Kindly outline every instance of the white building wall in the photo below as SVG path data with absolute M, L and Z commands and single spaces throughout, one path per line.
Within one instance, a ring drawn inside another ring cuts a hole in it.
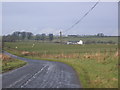
M 81 44 L 82 46 L 83 42 L 81 39 L 78 43 L 77 41 L 77 44 Z

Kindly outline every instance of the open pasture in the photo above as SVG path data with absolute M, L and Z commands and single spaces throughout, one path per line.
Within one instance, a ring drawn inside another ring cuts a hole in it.
M 73 67 L 77 73 L 78 76 L 83 87 L 88 88 L 117 88 L 118 86 L 118 55 L 119 57 L 118 50 L 118 45 L 112 44 L 99 44 L 81 45 L 68 45 L 64 44 L 62 45 L 54 43 L 49 43 L 31 42 L 6 42 L 4 48 L 5 50 L 13 54 L 24 57 L 29 58 L 41 60 L 41 59 L 44 60 L 56 61 L 65 63 Z

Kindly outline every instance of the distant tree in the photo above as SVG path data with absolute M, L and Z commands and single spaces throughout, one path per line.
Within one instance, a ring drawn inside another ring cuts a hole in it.
M 102 37 L 105 35 L 102 33 L 98 33 L 97 36 Z
M 20 37 L 19 36 L 20 32 L 18 31 L 15 32 L 14 31 L 12 35 Z
M 10 41 L 12 42 L 16 42 L 14 41 L 18 40 L 18 38 L 16 39 L 17 38 L 13 35 L 10 36 Z
M 2 41 L 5 42 L 7 41 L 7 36 L 3 35 L 5 36 L 2 36 Z
M 29 41 L 32 37 L 34 35 L 30 32 L 26 32 L 26 36 L 28 40 L 29 38 Z
M 11 35 L 13 39 L 14 37 L 15 41 L 20 39 L 19 35 L 20 37 L 20 32 L 18 31 L 14 32 L 13 33 L 12 35 Z
M 8 36 L 3 36 L 2 39 L 3 42 L 15 42 L 16 40 L 15 36 L 13 35 L 6 35 Z
M 53 34 L 49 34 L 49 40 L 52 41 L 53 39 Z
M 42 33 L 44 34 L 41 34 L 41 39 L 43 42 L 46 38 L 46 34 Z
M 22 32 L 20 33 L 21 35 L 21 39 L 24 40 L 25 39 L 27 35 L 26 32 Z
M 68 37 L 78 37 L 78 35 L 68 35 Z
M 35 40 L 41 40 L 41 36 L 42 35 L 38 34 L 35 36 Z

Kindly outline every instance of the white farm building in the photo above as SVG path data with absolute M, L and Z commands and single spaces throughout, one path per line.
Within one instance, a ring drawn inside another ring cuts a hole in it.
M 79 41 L 68 41 L 67 44 L 78 44 L 82 45 L 83 43 L 83 41 L 81 40 Z

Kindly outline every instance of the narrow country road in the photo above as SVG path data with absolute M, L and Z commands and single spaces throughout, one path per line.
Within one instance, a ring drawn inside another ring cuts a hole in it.
M 28 59 L 16 56 L 6 52 L 3 52 L 6 54 L 14 58 L 15 58 L 26 61 L 27 63 L 28 61 L 28 64 L 22 67 L 8 72 L 3 74 L 2 79 L 3 80 L 2 83 L 2 87 L 5 88 L 81 88 L 81 86 L 74 70 L 69 66 L 68 66 L 65 64 L 59 62 L 55 62 L 40 60 L 36 60 Z

